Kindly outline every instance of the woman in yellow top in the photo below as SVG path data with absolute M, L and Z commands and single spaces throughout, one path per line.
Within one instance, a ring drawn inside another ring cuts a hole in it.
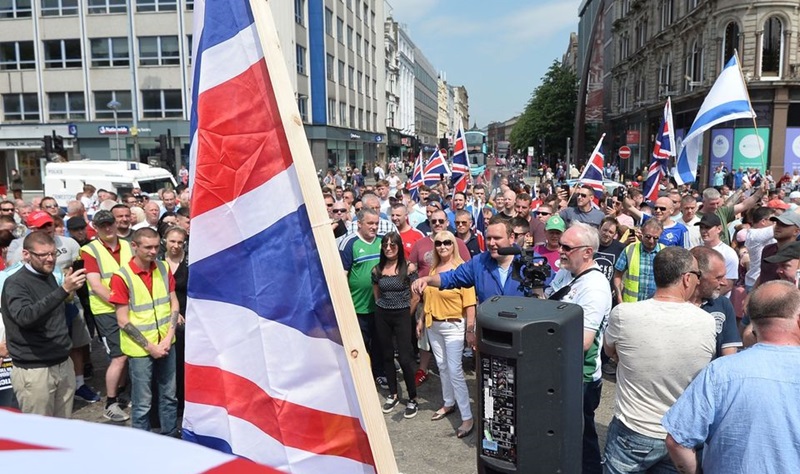
M 475 315 L 476 295 L 473 288 L 445 290 L 429 287 L 424 290 L 424 312 L 430 345 L 439 369 L 443 396 L 443 405 L 432 417 L 433 421 L 442 419 L 454 412 L 456 403 L 461 414 L 462 423 L 457 430 L 457 438 L 467 437 L 474 427 L 474 423 L 462 363 L 465 333 L 468 346 L 475 348 Z M 463 263 L 456 249 L 456 237 L 447 230 L 434 234 L 434 251 L 431 275 L 454 269 Z M 418 335 L 422 330 L 422 319 L 417 326 Z

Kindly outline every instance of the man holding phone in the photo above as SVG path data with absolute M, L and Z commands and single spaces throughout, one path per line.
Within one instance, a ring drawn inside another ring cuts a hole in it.
M 574 221 L 588 224 L 598 229 L 601 222 L 605 216 L 603 212 L 593 206 L 594 190 L 590 185 L 580 185 L 574 192 L 575 199 L 577 200 L 577 207 L 568 207 L 560 211 L 560 215 L 564 220 L 568 227 Z

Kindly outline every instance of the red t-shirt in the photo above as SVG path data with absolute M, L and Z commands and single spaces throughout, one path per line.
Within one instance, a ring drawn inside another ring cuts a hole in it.
M 97 261 L 91 252 L 81 249 L 81 257 L 84 262 L 84 266 L 87 275 L 91 273 L 101 273 Z M 121 244 L 119 242 L 115 250 L 113 250 L 109 247 L 102 240 L 98 239 L 96 240 L 100 240 L 101 244 L 108 250 L 117 263 L 120 263 Z
M 410 257 L 413 246 L 417 241 L 421 239 L 426 237 L 424 233 L 415 228 L 411 227 L 410 226 L 409 230 L 403 232 L 399 232 L 401 239 L 403 243 L 405 258 L 408 260 Z
M 111 291 L 109 302 L 112 304 L 129 304 L 129 290 L 123 278 L 116 274 L 111 277 L 110 287 Z M 153 272 L 156 267 L 155 262 L 151 263 L 150 269 L 141 269 L 135 264 L 134 259 L 131 259 L 130 266 L 134 273 L 140 277 L 152 296 Z M 175 291 L 175 281 L 171 271 L 167 266 L 170 293 Z

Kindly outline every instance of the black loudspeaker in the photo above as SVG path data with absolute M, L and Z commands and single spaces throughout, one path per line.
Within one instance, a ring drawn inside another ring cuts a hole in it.
M 477 315 L 478 365 L 478 403 L 475 417 L 478 423 L 478 470 L 479 474 L 540 473 L 580 473 L 582 466 L 582 425 L 583 309 L 577 305 L 541 299 L 516 297 L 494 297 L 479 306 Z

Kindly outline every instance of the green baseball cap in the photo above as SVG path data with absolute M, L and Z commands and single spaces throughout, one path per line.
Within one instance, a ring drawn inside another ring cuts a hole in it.
M 547 221 L 545 228 L 546 231 L 552 230 L 556 230 L 562 232 L 566 231 L 566 224 L 564 220 L 557 214 L 553 214 Z

